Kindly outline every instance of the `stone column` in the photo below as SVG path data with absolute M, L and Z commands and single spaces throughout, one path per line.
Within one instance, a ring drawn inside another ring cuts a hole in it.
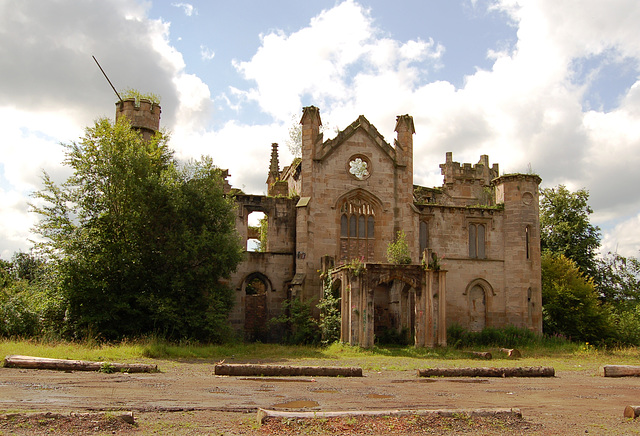
M 434 331 L 434 304 L 433 300 L 434 288 L 434 282 L 436 279 L 436 271 L 429 269 L 426 273 L 425 314 L 425 339 L 424 346 L 426 347 L 433 348 L 435 344 Z
M 425 347 L 425 328 L 426 330 L 425 312 L 426 308 L 425 299 L 428 292 L 428 272 L 424 272 L 425 276 L 420 289 L 415 289 L 415 308 L 414 306 L 415 314 L 415 330 L 414 334 L 415 338 L 415 347 Z
M 438 315 L 437 344 L 440 346 L 446 346 L 447 342 L 446 308 L 446 271 L 441 270 L 437 272 L 438 276 Z

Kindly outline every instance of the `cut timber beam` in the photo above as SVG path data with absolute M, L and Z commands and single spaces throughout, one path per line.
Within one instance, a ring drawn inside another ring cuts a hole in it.
M 634 419 L 640 417 L 640 406 L 635 406 L 627 405 L 624 411 L 624 417 Z
M 325 376 L 334 377 L 338 376 L 347 377 L 362 377 L 362 368 L 356 367 L 329 367 L 307 366 L 292 366 L 270 365 L 248 364 L 217 364 L 215 367 L 215 375 L 242 376 Z
M 478 358 L 487 360 L 491 360 L 493 355 L 489 352 L 485 352 L 470 351 L 464 353 L 474 358 Z
M 444 377 L 555 377 L 555 370 L 551 367 L 517 367 L 509 368 L 487 367 L 480 367 L 476 368 L 431 368 L 418 370 L 418 376 L 423 377 L 435 377 L 439 376 Z
M 606 365 L 599 368 L 599 372 L 601 376 L 608 377 L 621 377 L 636 376 L 640 376 L 640 366 L 620 365 Z
M 521 358 L 521 356 L 522 356 L 520 351 L 516 349 L 511 349 L 501 348 L 500 351 L 507 354 L 508 358 L 513 359 Z
M 4 366 L 9 368 L 40 369 L 72 371 L 96 371 L 108 369 L 114 372 L 126 372 L 130 373 L 153 372 L 158 372 L 157 365 L 143 364 L 130 364 L 103 362 L 97 362 L 76 360 L 56 359 L 17 355 L 5 356 Z
M 259 425 L 263 424 L 268 418 L 297 419 L 319 419 L 345 417 L 410 416 L 432 416 L 451 417 L 462 416 L 479 417 L 510 416 L 521 418 L 522 416 L 520 409 L 514 408 L 480 409 L 439 409 L 417 410 L 397 410 L 351 411 L 324 411 L 302 412 L 287 412 L 264 409 L 260 408 L 257 413 L 257 420 Z

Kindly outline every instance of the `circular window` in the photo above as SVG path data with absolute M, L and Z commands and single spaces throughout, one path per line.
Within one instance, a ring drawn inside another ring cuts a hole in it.
M 371 167 L 369 162 L 367 158 L 363 156 L 358 155 L 351 158 L 349 162 L 348 169 L 349 173 L 357 179 L 359 180 L 363 180 L 369 177 L 371 172 Z

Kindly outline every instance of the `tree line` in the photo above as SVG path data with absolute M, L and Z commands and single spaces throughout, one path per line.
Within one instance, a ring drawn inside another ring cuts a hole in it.
M 599 254 L 601 243 L 601 230 L 590 222 L 589 215 L 593 212 L 588 203 L 589 193 L 584 188 L 573 192 L 562 185 L 554 188 L 541 189 L 540 212 L 542 264 L 543 330 L 545 334 L 563 336 L 570 340 L 609 345 L 640 345 L 640 261 L 634 256 L 625 257 L 617 253 Z

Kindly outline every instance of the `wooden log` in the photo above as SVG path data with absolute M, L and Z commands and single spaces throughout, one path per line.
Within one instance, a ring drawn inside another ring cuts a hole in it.
M 434 377 L 438 376 L 445 377 L 555 377 L 555 370 L 551 367 L 516 367 L 510 368 L 488 367 L 480 367 L 476 368 L 431 368 L 418 370 L 418 376 L 423 377 Z
M 516 349 L 511 349 L 501 348 L 500 351 L 507 354 L 508 358 L 513 359 L 521 358 L 523 356 L 522 355 L 520 351 Z
M 338 376 L 347 377 L 362 377 L 362 368 L 356 367 L 329 367 L 307 366 L 293 366 L 271 365 L 247 364 L 217 364 L 214 371 L 216 375 L 243 376 L 323 376 L 334 377 Z
M 67 371 L 94 371 L 115 372 L 142 373 L 140 372 L 158 372 L 157 365 L 145 364 L 131 364 L 104 362 L 97 362 L 76 360 L 56 359 L 17 355 L 5 356 L 4 366 L 12 368 L 62 370 Z
M 599 375 L 606 377 L 617 377 L 640 376 L 640 366 L 622 365 L 606 365 L 599 368 Z
M 474 358 L 478 358 L 487 360 L 491 360 L 493 355 L 489 352 L 488 352 L 469 351 L 464 353 L 467 354 Z
M 516 408 L 454 409 L 444 409 L 402 410 L 398 409 L 390 410 L 373 410 L 363 411 L 359 410 L 351 411 L 323 411 L 301 412 L 287 412 L 258 408 L 257 417 L 258 424 L 262 424 L 269 418 L 300 419 L 306 419 L 348 417 L 404 416 L 432 416 L 451 417 L 466 416 L 475 417 L 510 416 L 521 418 L 522 416 L 521 410 Z
M 624 417 L 634 419 L 640 417 L 640 406 L 633 406 L 629 405 L 625 407 L 624 413 Z

